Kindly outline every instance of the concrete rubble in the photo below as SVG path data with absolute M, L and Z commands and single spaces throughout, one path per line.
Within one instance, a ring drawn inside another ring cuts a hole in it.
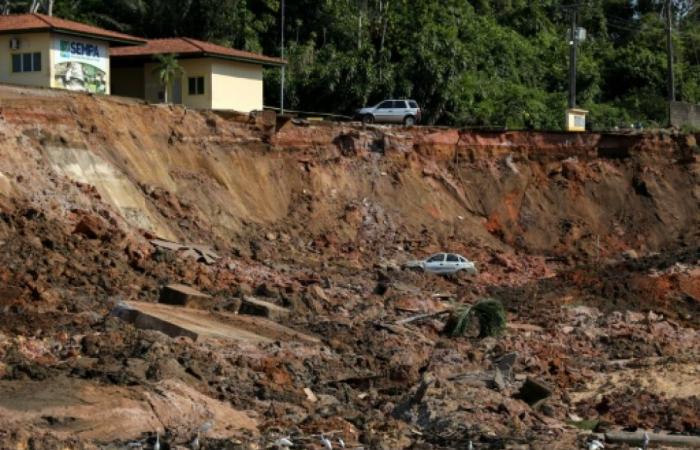
M 201 309 L 207 309 L 213 306 L 213 302 L 212 297 L 188 286 L 180 284 L 170 284 L 162 288 L 159 299 L 160 303 L 182 306 Z

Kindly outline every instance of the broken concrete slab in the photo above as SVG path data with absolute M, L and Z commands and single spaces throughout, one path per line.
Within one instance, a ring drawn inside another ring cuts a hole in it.
M 527 377 L 517 396 L 531 406 L 545 399 L 552 395 L 553 389 L 546 383 L 540 380 L 529 377 Z
M 273 303 L 257 299 L 253 297 L 244 297 L 241 302 L 238 312 L 241 314 L 245 314 L 265 317 L 275 321 L 283 320 L 289 317 L 290 312 L 287 308 L 281 307 Z
M 182 244 L 170 241 L 168 241 L 160 239 L 153 239 L 149 241 L 151 242 L 150 243 L 157 247 L 164 248 L 170 250 L 175 251 L 179 250 L 184 247 Z
M 139 329 L 157 330 L 171 337 L 187 337 L 196 340 L 199 334 L 175 323 L 147 313 L 131 307 L 126 304 L 119 304 L 110 314 L 132 324 Z
M 186 336 L 194 340 L 207 338 L 224 339 L 257 343 L 269 343 L 277 340 L 296 341 L 312 344 L 320 343 L 320 339 L 307 334 L 301 333 L 272 321 L 261 317 L 243 316 L 224 313 L 218 313 L 214 314 L 208 311 L 157 303 L 135 302 L 122 302 L 110 314 L 131 323 L 138 328 L 158 330 L 172 337 Z
M 190 259 L 197 261 L 200 259 L 200 254 L 196 251 L 192 249 L 186 249 L 179 255 L 181 258 Z
M 212 297 L 197 290 L 189 286 L 178 284 L 171 284 L 164 287 L 161 291 L 159 301 L 161 303 L 173 305 L 184 306 L 191 308 L 207 309 L 213 306 L 214 301 Z
M 199 260 L 203 262 L 208 265 L 211 265 L 215 263 L 217 259 L 211 256 L 207 253 L 201 253 L 201 256 Z
M 153 239 L 149 241 L 154 246 L 176 252 L 183 251 L 180 256 L 184 258 L 193 258 L 199 262 L 203 262 L 209 265 L 213 264 L 221 257 L 209 246 L 198 244 L 184 244 L 161 239 Z
M 215 260 L 220 258 L 220 256 L 213 251 L 213 249 L 209 246 L 204 245 L 200 244 L 191 244 L 187 246 L 197 251 L 204 256 L 205 255 Z

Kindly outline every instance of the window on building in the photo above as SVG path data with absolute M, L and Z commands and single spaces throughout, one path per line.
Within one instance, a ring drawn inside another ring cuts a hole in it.
M 37 52 L 33 53 L 33 64 L 32 66 L 34 71 L 40 71 L 42 70 L 41 59 L 41 53 Z
M 27 72 L 40 72 L 42 69 L 41 56 L 41 52 L 32 53 L 12 54 L 12 71 L 16 73 Z
M 22 72 L 22 58 L 20 54 L 13 54 L 12 57 L 12 71 L 16 73 L 18 72 Z
M 188 89 L 189 95 L 204 95 L 204 77 L 189 77 L 188 80 Z

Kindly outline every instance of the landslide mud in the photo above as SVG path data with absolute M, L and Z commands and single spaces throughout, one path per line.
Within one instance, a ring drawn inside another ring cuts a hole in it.
M 286 435 L 300 448 L 320 448 L 320 434 L 363 448 L 465 448 L 470 440 L 476 448 L 581 449 L 590 432 L 639 428 L 698 435 L 700 275 L 700 155 L 695 136 L 675 134 L 620 135 L 515 133 L 488 133 L 441 129 L 327 125 L 208 113 L 117 99 L 2 87 L 0 99 L 0 448 L 122 448 L 130 443 L 151 449 L 157 432 L 164 446 L 188 446 L 199 430 L 202 448 L 264 448 Z M 242 297 L 253 296 L 291 309 L 281 324 L 319 338 L 320 342 L 169 338 L 160 332 L 139 329 L 108 314 L 123 301 L 157 302 L 162 285 L 181 282 L 214 296 L 216 312 L 235 313 Z M 397 326 L 396 320 L 476 301 L 485 295 L 499 298 L 507 308 L 509 325 L 504 336 L 451 338 L 443 335 L 444 316 Z M 475 261 L 481 272 L 474 278 L 445 279 L 400 268 L 403 262 L 443 250 L 458 252 Z M 154 237 L 213 246 L 222 258 L 210 265 L 149 243 Z M 546 400 L 528 405 L 519 393 L 529 377 L 550 387 Z M 494 380 L 497 360 L 518 353 L 503 379 Z

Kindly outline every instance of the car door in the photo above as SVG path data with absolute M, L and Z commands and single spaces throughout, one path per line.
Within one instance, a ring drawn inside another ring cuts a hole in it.
M 457 271 L 461 268 L 459 258 L 457 255 L 453 254 L 447 254 L 445 264 L 445 272 L 449 273 L 453 273 Z
M 391 111 L 391 122 L 396 123 L 402 123 L 406 113 L 406 105 L 405 101 L 393 101 L 393 107 Z
M 425 270 L 430 272 L 437 273 L 441 273 L 444 269 L 444 264 L 445 254 L 441 253 L 432 256 L 427 259 L 425 265 Z
M 393 101 L 382 101 L 377 107 L 374 115 L 376 121 L 386 122 L 391 121 L 391 116 L 393 109 Z

